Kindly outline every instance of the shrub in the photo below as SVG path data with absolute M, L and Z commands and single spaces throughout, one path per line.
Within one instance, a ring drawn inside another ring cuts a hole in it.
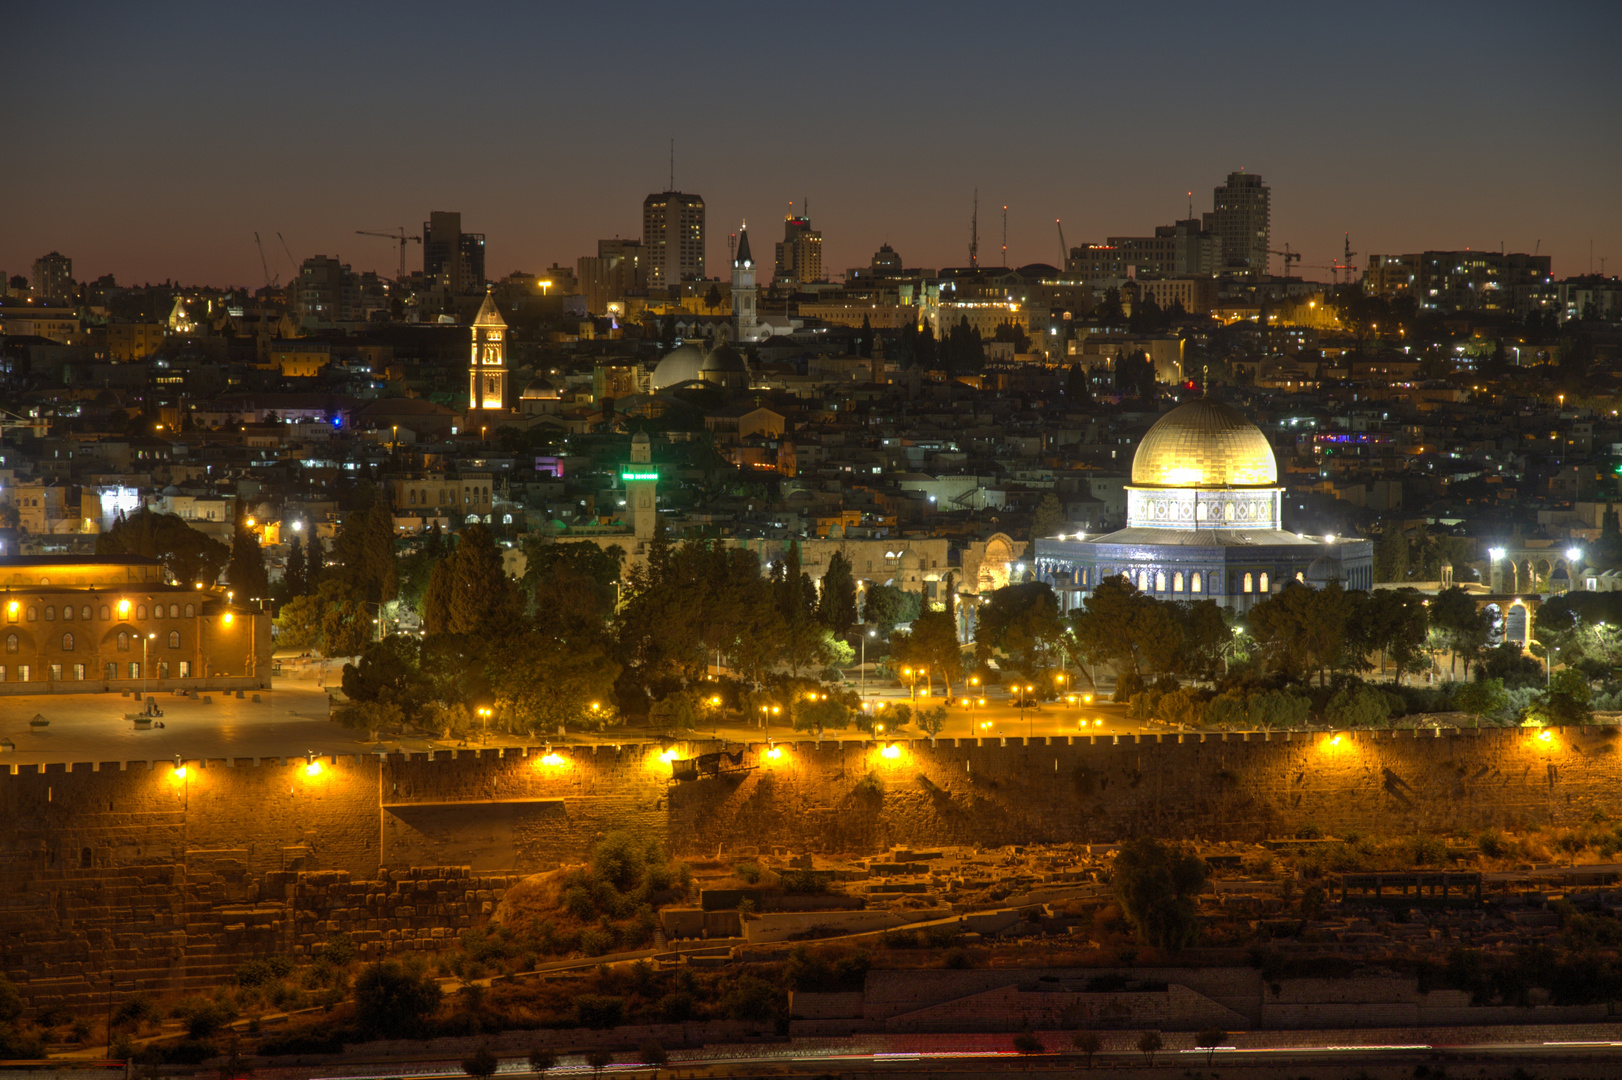
M 1150 838 L 1138 838 L 1123 846 L 1117 853 L 1111 879 L 1113 892 L 1125 915 L 1143 941 L 1161 948 L 1177 950 L 1191 943 L 1198 931 L 1198 913 L 1195 897 L 1208 876 L 1207 864 L 1191 853 L 1166 846 Z
M 396 961 L 385 961 L 367 966 L 355 981 L 354 990 L 357 1021 L 364 1031 L 387 1037 L 408 1037 L 421 1029 L 425 1020 L 439 1008 L 442 994 L 437 982 L 425 974 L 417 974 Z
M 1325 710 L 1325 720 L 1334 727 L 1349 728 L 1364 728 L 1381 726 L 1387 723 L 1391 714 L 1390 702 L 1380 688 L 1364 685 L 1347 685 L 1338 690 L 1330 700 Z
M 11 982 L 3 976 L 0 976 L 0 1023 L 8 1023 L 20 1016 L 25 1007 L 22 997 Z
M 1045 1053 L 1046 1047 L 1039 1038 L 1030 1032 L 1022 1032 L 1013 1038 L 1013 1048 L 1019 1055 L 1032 1055 Z
M 618 1026 L 622 1021 L 624 1013 L 624 1001 L 621 997 L 604 995 L 588 995 L 576 997 L 576 1020 L 580 1026 L 595 1029 L 604 1029 Z
M 718 1004 L 726 1018 L 739 1021 L 769 1022 L 787 1009 L 782 991 L 774 985 L 753 975 L 742 975 L 735 982 Z
M 494 1075 L 499 1066 L 499 1061 L 487 1048 L 480 1046 L 472 1056 L 462 1061 L 461 1066 L 465 1073 L 476 1080 L 485 1080 Z

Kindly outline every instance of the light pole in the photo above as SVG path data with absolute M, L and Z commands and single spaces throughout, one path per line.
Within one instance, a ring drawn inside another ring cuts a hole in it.
M 146 707 L 146 697 L 148 673 L 148 643 L 156 637 L 156 633 L 148 633 L 142 637 L 143 650 L 142 673 L 142 688 L 141 695 L 143 712 Z
M 865 699 L 865 653 L 866 641 L 870 638 L 876 637 L 876 630 L 870 629 L 862 636 L 861 649 L 861 683 L 859 693 Z
M 1020 711 L 1021 719 L 1027 721 L 1028 727 L 1028 738 L 1031 738 L 1034 717 L 1027 719 L 1025 714 L 1030 693 L 1034 691 L 1034 685 L 1028 684 L 1022 687 L 1016 687 L 1016 691 L 1020 692 Z

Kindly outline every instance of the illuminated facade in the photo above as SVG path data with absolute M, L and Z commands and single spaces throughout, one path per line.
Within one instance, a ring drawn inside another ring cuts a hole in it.
M 507 370 L 505 364 L 505 338 L 507 325 L 488 292 L 472 326 L 472 348 L 469 371 L 470 381 L 469 410 L 474 411 L 504 410 L 505 405 Z
M 257 605 L 234 603 L 222 589 L 165 583 L 163 566 L 155 560 L 137 556 L 90 556 L 70 560 L 42 556 L 0 558 L 0 694 L 75 693 L 130 689 L 158 691 L 190 687 L 223 686 L 225 679 L 248 679 L 255 685 L 268 684 L 272 647 L 269 615 L 256 610 Z
M 1069 608 L 1078 605 L 1103 579 L 1122 574 L 1143 592 L 1170 600 L 1212 600 L 1223 606 L 1243 609 L 1295 579 L 1318 588 L 1333 582 L 1355 589 L 1372 588 L 1372 544 L 1365 540 L 1312 539 L 1282 529 L 1277 463 L 1266 436 L 1234 408 L 1208 397 L 1183 403 L 1160 419 L 1141 440 L 1133 462 L 1125 528 L 1093 539 L 1062 535 L 1036 539 L 1034 561 L 1039 577 L 1055 586 Z
M 648 195 L 644 203 L 644 227 L 642 250 L 647 288 L 661 289 L 688 281 L 703 279 L 705 275 L 705 204 L 701 196 L 672 191 Z
M 653 537 L 656 518 L 656 494 L 658 474 L 651 462 L 651 443 L 646 432 L 638 432 L 631 440 L 630 462 L 621 474 L 626 493 L 626 512 L 634 535 L 639 542 L 646 542 Z

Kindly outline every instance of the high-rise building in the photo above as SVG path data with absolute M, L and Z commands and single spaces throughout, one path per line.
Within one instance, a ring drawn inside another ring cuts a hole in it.
M 807 216 L 795 216 L 791 214 L 785 218 L 785 240 L 776 244 L 774 285 L 816 282 L 824 280 L 822 270 L 822 233 L 812 229 Z
M 505 364 L 505 337 L 507 326 L 498 309 L 491 294 L 487 293 L 472 326 L 472 349 L 469 368 L 470 382 L 469 411 L 505 409 L 505 391 L 507 370 Z
M 35 260 L 32 267 L 32 294 L 40 299 L 64 299 L 73 296 L 74 285 L 72 259 L 54 251 Z
M 1399 255 L 1370 255 L 1362 285 L 1366 294 L 1391 299 L 1411 296 L 1421 310 L 1445 312 L 1462 311 L 1523 311 L 1538 305 L 1532 301 L 1546 293 L 1553 295 L 1551 257 L 1532 254 L 1467 250 L 1459 251 L 1429 251 Z
M 463 233 L 460 212 L 431 211 L 430 220 L 423 224 L 424 275 L 431 287 L 437 287 L 455 295 L 477 294 L 485 289 L 485 238 L 483 233 Z
M 705 278 L 705 204 L 701 196 L 672 191 L 648 195 L 644 202 L 644 226 L 642 250 L 648 289 L 658 289 Z
M 318 255 L 305 260 L 292 284 L 290 297 L 293 317 L 303 325 L 326 324 L 354 321 L 358 316 L 360 294 L 359 280 L 348 265 L 333 257 Z
M 1270 241 L 1270 192 L 1259 175 L 1236 172 L 1228 175 L 1226 183 L 1214 189 L 1213 210 L 1204 214 L 1205 231 L 1213 233 L 1221 249 L 1220 272 L 1264 277 L 1268 270 Z
M 757 324 L 757 294 L 755 270 L 747 234 L 747 226 L 745 222 L 740 228 L 737 251 L 733 263 L 731 297 L 734 320 L 735 339 L 739 341 L 755 340 Z
M 580 291 L 585 295 L 588 312 L 595 317 L 605 314 L 610 303 L 623 300 L 629 291 L 645 288 L 647 284 L 640 240 L 615 239 L 599 240 L 597 257 L 581 257 L 577 260 L 576 275 Z

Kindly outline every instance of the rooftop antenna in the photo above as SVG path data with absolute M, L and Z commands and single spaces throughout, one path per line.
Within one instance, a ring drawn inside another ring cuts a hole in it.
M 978 236 L 977 220 L 978 192 L 975 188 L 973 210 L 971 218 L 970 268 L 977 268 Z
M 1002 210 L 1002 261 L 1001 265 L 1006 268 L 1008 266 L 1007 255 L 1007 205 L 1004 204 Z
M 1061 271 L 1065 268 L 1068 258 L 1068 254 L 1062 229 L 1062 219 L 1056 219 L 1056 224 L 1058 231 L 1060 247 L 1060 256 L 1059 267 Z
M 1192 220 L 1193 216 L 1192 207 L 1192 192 L 1191 190 L 1187 192 L 1188 202 L 1188 219 Z
M 670 149 L 669 154 L 670 158 L 669 167 L 669 186 L 666 190 L 675 191 L 674 184 L 674 140 L 672 136 L 670 140 Z

